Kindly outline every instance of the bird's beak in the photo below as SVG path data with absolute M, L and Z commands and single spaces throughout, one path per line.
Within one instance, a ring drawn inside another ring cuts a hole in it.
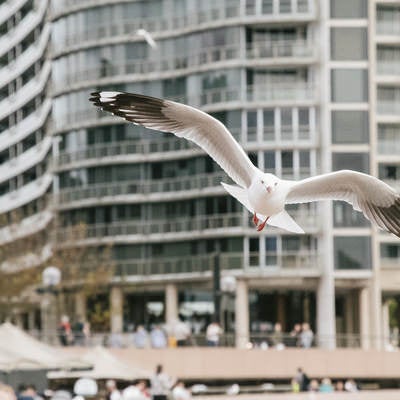
M 271 186 L 267 186 L 266 189 L 268 193 L 271 193 L 272 191 L 272 187 Z

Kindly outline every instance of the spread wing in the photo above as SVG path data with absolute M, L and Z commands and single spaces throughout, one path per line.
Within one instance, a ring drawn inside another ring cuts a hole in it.
M 248 187 L 257 168 L 253 165 L 245 152 L 222 123 L 209 115 L 195 108 L 175 102 L 142 95 L 119 92 L 110 92 L 104 91 L 92 93 L 90 100 L 97 106 L 138 125 L 157 130 L 168 132 L 192 141 L 206 151 L 237 184 L 243 187 Z
M 388 230 L 400 238 L 400 195 L 393 189 L 385 183 L 376 178 L 369 175 L 358 172 L 347 170 L 344 170 L 321 175 L 296 182 L 292 182 L 291 188 L 286 199 L 286 204 L 310 202 L 327 199 L 338 200 L 342 200 L 352 204 L 353 208 L 358 211 L 362 211 L 367 218 L 383 229 Z

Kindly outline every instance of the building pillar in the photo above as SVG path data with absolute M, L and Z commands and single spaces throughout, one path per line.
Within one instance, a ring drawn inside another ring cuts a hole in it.
M 86 320 L 87 314 L 86 316 L 87 311 L 86 306 L 86 296 L 84 292 L 80 291 L 75 294 L 75 319 L 81 318 L 82 320 Z
M 32 332 L 36 329 L 35 322 L 35 311 L 36 310 L 32 309 L 28 311 L 28 329 L 31 333 Z
M 111 333 L 121 333 L 123 330 L 123 292 L 121 287 L 115 286 L 111 288 L 110 297 L 110 317 Z
M 236 285 L 235 312 L 235 318 L 236 336 L 235 340 L 237 348 L 245 348 L 249 340 L 249 310 L 248 289 L 248 285 L 246 281 L 238 279 Z
M 389 306 L 389 301 L 385 301 L 382 305 L 382 335 L 383 339 L 382 342 L 383 345 L 382 349 L 384 350 L 389 347 L 391 343 L 390 338 L 390 327 Z
M 362 349 L 370 349 L 370 321 L 369 298 L 370 300 L 369 291 L 369 287 L 365 287 L 360 289 L 359 294 L 359 307 L 360 329 L 360 340 Z
M 178 317 L 178 292 L 177 285 L 172 283 L 167 283 L 165 291 L 165 317 L 167 326 L 171 326 Z

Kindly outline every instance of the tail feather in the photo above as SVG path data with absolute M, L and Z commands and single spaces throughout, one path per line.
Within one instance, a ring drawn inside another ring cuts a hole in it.
M 293 219 L 284 209 L 283 211 L 277 214 L 270 217 L 268 221 L 268 224 L 276 227 L 284 229 L 291 232 L 304 234 L 305 232 L 304 231 Z

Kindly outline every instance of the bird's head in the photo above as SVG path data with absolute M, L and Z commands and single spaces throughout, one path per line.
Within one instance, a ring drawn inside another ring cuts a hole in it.
M 272 174 L 267 173 L 259 174 L 257 177 L 253 179 L 251 186 L 251 190 L 255 190 L 259 193 L 266 193 L 269 195 L 273 194 L 275 191 L 279 186 L 279 179 L 275 176 Z

